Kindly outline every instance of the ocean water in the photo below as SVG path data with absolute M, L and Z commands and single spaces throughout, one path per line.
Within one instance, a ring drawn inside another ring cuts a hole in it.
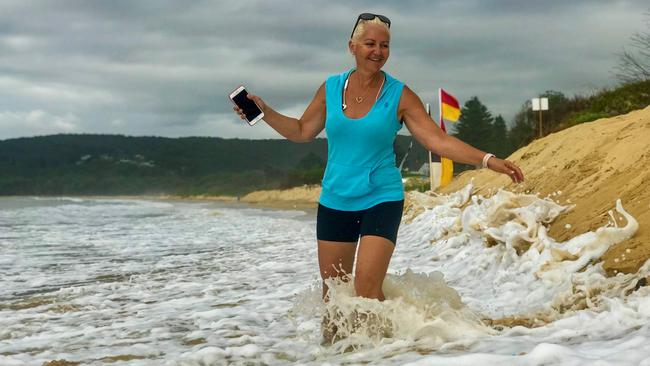
M 635 273 L 607 277 L 595 259 L 614 244 L 626 240 L 639 228 L 635 219 L 624 211 L 624 203 L 612 202 L 611 224 L 560 243 L 547 235 L 545 226 L 569 207 L 547 198 L 501 191 L 489 198 L 470 195 L 471 185 L 453 195 L 434 197 L 416 195 L 413 199 L 426 207 L 415 215 L 407 212 L 384 286 L 386 302 L 357 298 L 350 283 L 331 283 L 331 302 L 321 303 L 315 240 L 315 211 L 266 209 L 236 204 L 175 201 L 22 197 L 0 199 L 0 365 L 42 365 L 59 359 L 58 365 L 328 365 L 349 364 L 422 365 L 595 365 L 650 365 L 650 289 L 642 279 L 650 277 L 650 263 Z M 338 327 L 341 341 L 323 345 L 320 328 L 323 313 Z

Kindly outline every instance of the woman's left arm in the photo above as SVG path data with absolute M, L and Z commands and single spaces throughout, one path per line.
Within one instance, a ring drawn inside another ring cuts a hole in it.
M 404 86 L 398 109 L 398 117 L 405 122 L 406 126 L 419 143 L 428 150 L 440 156 L 448 158 L 456 162 L 481 166 L 486 153 L 471 146 L 441 130 L 427 113 L 420 98 L 408 87 Z M 520 168 L 512 162 L 494 157 L 490 157 L 487 162 L 487 167 L 494 171 L 508 175 L 514 183 L 518 183 L 523 181 L 524 177 Z

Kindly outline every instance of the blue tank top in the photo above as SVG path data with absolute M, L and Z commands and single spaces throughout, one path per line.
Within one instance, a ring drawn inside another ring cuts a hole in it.
M 336 210 L 353 211 L 366 209 L 383 202 L 403 200 L 404 196 L 401 174 L 396 166 L 393 145 L 396 136 L 402 125 L 397 118 L 397 111 L 404 84 L 384 72 L 385 80 L 380 96 L 367 114 L 360 119 L 351 119 L 344 115 L 342 108 L 342 95 L 345 82 L 354 69 L 341 74 L 330 76 L 326 81 L 326 117 L 325 126 L 328 142 L 328 160 L 322 184 L 322 189 L 319 201 L 322 205 Z

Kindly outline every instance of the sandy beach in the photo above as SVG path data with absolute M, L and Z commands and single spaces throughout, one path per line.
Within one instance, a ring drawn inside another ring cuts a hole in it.
M 270 205 L 274 207 L 316 207 L 317 205 L 321 189 L 320 185 L 314 185 L 308 186 L 306 185 L 301 187 L 296 187 L 284 190 L 263 190 L 252 192 L 244 196 L 239 200 L 242 202 L 249 203 L 253 203 L 265 205 Z

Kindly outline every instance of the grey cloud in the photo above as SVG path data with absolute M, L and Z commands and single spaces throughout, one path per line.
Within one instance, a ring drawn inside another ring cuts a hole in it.
M 524 1 L 376 1 L 348 2 L 242 1 L 238 3 L 218 1 L 46 1 L 26 2 L 17 0 L 0 2 L 0 139 L 33 134 L 33 130 L 20 128 L 19 119 L 43 111 L 38 127 L 51 133 L 71 126 L 70 120 L 80 132 L 91 132 L 173 136 L 198 135 L 256 138 L 270 138 L 275 133 L 262 125 L 249 128 L 235 118 L 226 94 L 242 83 L 275 108 L 298 116 L 327 76 L 351 67 L 353 60 L 347 52 L 347 41 L 357 13 L 368 11 L 386 14 L 393 20 L 391 57 L 385 69 L 411 86 L 426 101 L 434 100 L 437 87 L 449 88 L 462 100 L 477 94 L 494 113 L 510 117 L 530 95 L 552 88 L 571 94 L 613 84 L 609 69 L 615 65 L 615 54 L 627 41 L 631 34 L 642 27 L 643 12 L 648 8 L 644 1 L 554 1 L 539 3 Z M 51 120 L 51 128 L 43 128 Z

